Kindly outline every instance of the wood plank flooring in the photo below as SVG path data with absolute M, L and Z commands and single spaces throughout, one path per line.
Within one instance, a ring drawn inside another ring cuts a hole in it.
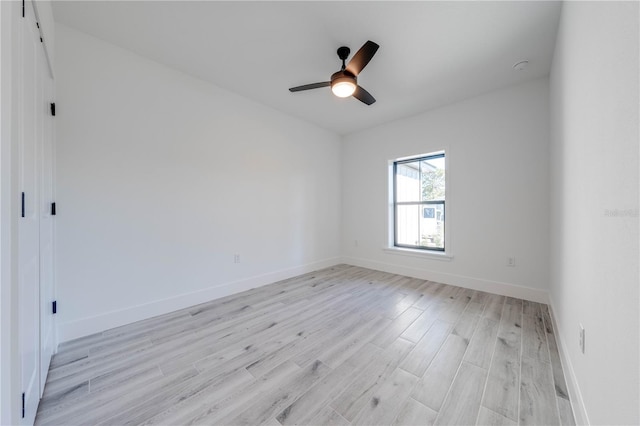
M 232 425 L 356 424 L 373 425 L 429 425 L 434 424 L 575 425 L 547 305 L 346 265 L 339 265 L 186 309 L 64 343 L 53 359 L 36 420 L 37 425 L 227 424 Z

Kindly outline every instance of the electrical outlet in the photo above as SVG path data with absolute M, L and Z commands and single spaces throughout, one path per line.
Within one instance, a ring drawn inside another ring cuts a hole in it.
M 240 255 L 238 254 L 234 254 L 234 263 L 238 264 L 239 262 L 240 264 Z
M 506 266 L 513 267 L 515 267 L 516 264 L 515 257 L 507 257 L 507 259 Z
M 579 343 L 581 351 L 584 355 L 585 351 L 585 330 L 582 324 L 579 324 Z

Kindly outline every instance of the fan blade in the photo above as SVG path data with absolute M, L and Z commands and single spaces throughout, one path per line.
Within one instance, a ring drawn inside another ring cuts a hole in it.
M 362 71 L 376 53 L 379 47 L 379 45 L 371 41 L 367 41 L 355 54 L 352 58 L 348 65 L 346 66 L 346 70 L 356 76 Z
M 295 92 L 314 89 L 325 87 L 327 87 L 331 85 L 331 84 L 330 80 L 326 82 L 321 82 L 310 84 L 294 87 L 289 89 L 290 92 Z
M 376 102 L 376 100 L 370 93 L 360 86 L 358 85 L 355 91 L 352 96 L 359 100 L 367 105 L 370 105 Z

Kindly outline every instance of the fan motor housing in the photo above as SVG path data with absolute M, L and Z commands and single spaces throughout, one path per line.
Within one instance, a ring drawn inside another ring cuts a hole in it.
M 333 85 L 340 82 L 352 82 L 353 84 L 357 84 L 357 77 L 348 71 L 344 70 L 342 70 L 332 74 L 331 79 L 331 85 Z

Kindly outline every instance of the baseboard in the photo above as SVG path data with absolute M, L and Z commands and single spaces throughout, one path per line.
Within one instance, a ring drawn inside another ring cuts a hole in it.
M 556 340 L 567 387 L 569 397 L 575 420 L 577 425 L 588 425 L 590 424 L 584 402 L 571 361 L 565 350 L 566 346 L 555 317 L 555 311 L 552 300 L 550 300 L 549 307 L 553 328 L 555 332 Z
M 251 277 L 236 281 L 221 284 L 197 291 L 178 295 L 173 297 L 148 303 L 108 312 L 95 316 L 58 324 L 58 338 L 60 343 L 107 330 L 116 327 L 164 314 L 237 293 L 262 286 L 341 263 L 341 258 L 336 257 Z
M 138 321 L 146 319 L 240 292 L 272 283 L 316 270 L 342 263 L 443 283 L 543 303 L 549 303 L 547 291 L 494 281 L 390 264 L 363 259 L 348 257 L 342 258 L 336 257 L 243 279 L 221 284 L 197 291 L 178 295 L 173 297 L 108 312 L 98 315 L 58 324 L 58 339 L 60 343 Z
M 495 281 L 446 273 L 424 269 L 415 268 L 358 258 L 348 257 L 343 257 L 343 263 L 386 272 L 418 278 L 471 289 L 547 304 L 549 300 L 548 291 Z

